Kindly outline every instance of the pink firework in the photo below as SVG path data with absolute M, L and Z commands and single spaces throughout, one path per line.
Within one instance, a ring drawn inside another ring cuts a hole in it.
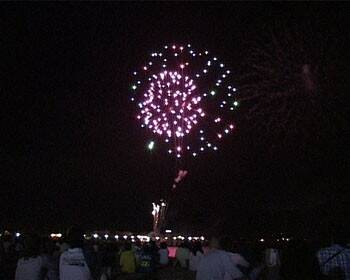
M 140 72 L 133 72 L 135 80 L 131 87 L 134 93 L 131 101 L 137 101 L 139 112 L 136 118 L 141 122 L 141 126 L 148 129 L 169 145 L 168 152 L 179 158 L 188 153 L 195 157 L 207 149 L 217 150 L 219 141 L 234 129 L 232 118 L 238 103 L 235 99 L 236 89 L 228 83 L 231 71 L 224 66 L 215 56 L 210 56 L 208 51 L 198 52 L 192 49 L 190 45 L 184 46 L 171 45 L 173 46 L 164 46 L 163 52 L 155 52 L 151 54 L 151 60 L 141 67 Z M 153 150 L 155 141 L 151 141 L 148 147 Z

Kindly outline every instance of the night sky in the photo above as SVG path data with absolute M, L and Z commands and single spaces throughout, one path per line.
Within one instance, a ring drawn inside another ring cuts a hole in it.
M 1 147 L 0 229 L 23 229 L 32 227 L 43 230 L 58 230 L 74 223 L 82 224 L 86 229 L 110 229 L 146 231 L 151 229 L 151 202 L 157 200 L 171 185 L 174 173 L 173 161 L 164 150 L 147 151 L 146 144 L 151 135 L 140 128 L 135 119 L 136 109 L 130 101 L 130 73 L 144 62 L 148 54 L 167 43 L 190 43 L 201 49 L 207 48 L 224 58 L 225 62 L 238 72 L 243 70 L 246 43 L 252 41 L 268 27 L 280 22 L 288 25 L 308 23 L 337 39 L 336 58 L 332 70 L 336 80 L 332 89 L 338 97 L 330 111 L 342 114 L 349 109 L 344 97 L 347 72 L 343 69 L 346 61 L 344 54 L 347 32 L 345 14 L 349 7 L 346 3 L 260 3 L 106 3 L 1 3 L 0 16 L 0 45 Z M 170 218 L 172 229 L 188 231 L 205 231 L 209 228 L 243 234 L 253 234 L 278 230 L 306 234 L 347 220 L 349 208 L 347 190 L 348 154 L 346 142 L 347 121 L 343 117 L 331 119 L 335 131 L 329 134 L 327 126 L 319 131 L 320 137 L 316 137 L 306 128 L 301 127 L 303 137 L 282 139 L 265 132 L 264 137 L 254 130 L 255 125 L 265 121 L 258 117 L 252 121 L 245 121 L 243 104 L 242 115 L 236 122 L 237 130 L 220 151 L 186 163 L 190 175 L 177 190 Z

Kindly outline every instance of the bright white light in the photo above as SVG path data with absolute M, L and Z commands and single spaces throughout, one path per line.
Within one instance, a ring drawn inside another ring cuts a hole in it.
M 150 141 L 147 147 L 148 147 L 149 150 L 153 150 L 154 149 L 154 145 L 155 145 L 154 141 Z
M 193 154 L 192 152 L 193 157 L 196 157 L 197 155 L 198 154 L 194 152 Z
M 210 93 L 213 97 L 216 93 L 213 89 Z
M 109 235 L 107 234 L 104 235 L 105 239 L 108 239 Z
M 128 239 L 126 238 L 129 236 L 125 235 L 123 237 L 124 239 Z
M 117 239 L 120 237 L 117 235 L 115 235 L 114 238 Z
M 221 63 L 220 66 L 222 69 L 224 66 L 224 64 Z
M 264 242 L 265 241 L 262 237 L 260 240 L 260 242 Z
M 15 235 L 16 237 L 20 237 L 21 235 L 18 231 Z
M 202 235 L 200 238 L 203 242 L 205 239 Z
M 98 238 L 98 234 L 96 233 L 92 235 L 94 236 L 93 237 L 96 239 Z
M 233 105 L 236 106 L 238 106 L 240 104 L 236 101 L 234 101 Z
M 172 230 L 168 229 L 164 231 L 167 233 L 172 233 Z

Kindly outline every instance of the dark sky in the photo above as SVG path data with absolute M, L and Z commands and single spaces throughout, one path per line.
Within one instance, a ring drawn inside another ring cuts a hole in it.
M 145 150 L 146 132 L 141 130 L 135 121 L 135 108 L 129 102 L 129 79 L 131 71 L 142 63 L 149 52 L 169 42 L 188 42 L 201 47 L 206 47 L 223 56 L 229 65 L 240 65 L 242 58 L 243 42 L 249 34 L 257 35 L 263 26 L 288 19 L 290 24 L 307 22 L 337 31 L 340 36 L 346 36 L 345 17 L 346 4 L 330 3 L 291 3 L 285 4 L 261 3 L 61 3 L 1 3 L 0 22 L 1 143 L 0 152 L 1 160 L 0 227 L 19 228 L 32 226 L 47 229 L 58 229 L 73 223 L 81 223 L 87 228 L 110 228 L 148 231 L 151 227 L 151 202 L 159 197 L 170 186 L 173 174 L 173 162 L 162 150 L 150 154 Z M 348 155 L 345 143 L 344 129 L 340 129 L 336 134 L 311 143 L 299 151 L 290 140 L 290 147 L 279 147 L 277 154 L 266 153 L 269 144 L 281 145 L 279 139 L 259 143 L 259 136 L 251 132 L 247 123 L 242 122 L 237 133 L 218 154 L 205 156 L 198 161 L 188 162 L 189 176 L 177 192 L 171 217 L 181 229 L 200 230 L 210 225 L 251 233 L 259 231 L 280 229 L 293 231 L 299 225 L 307 225 L 311 220 L 321 227 L 340 220 L 346 216 L 348 198 L 345 187 Z

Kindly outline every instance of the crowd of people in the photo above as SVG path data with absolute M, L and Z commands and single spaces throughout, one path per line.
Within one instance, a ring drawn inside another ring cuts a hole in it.
M 167 240 L 145 242 L 125 240 L 112 242 L 91 240 L 86 240 L 78 227 L 71 227 L 64 239 L 56 240 L 49 238 L 41 238 L 37 235 L 30 234 L 15 238 L 10 235 L 3 235 L 0 245 L 0 279 L 11 280 L 101 280 L 122 279 L 159 279 L 159 272 L 169 269 L 186 271 L 187 279 L 206 280 L 230 280 L 245 279 L 256 280 L 260 279 L 273 280 L 325 279 L 350 280 L 350 248 L 347 243 L 348 239 L 344 235 L 334 240 L 332 245 L 321 249 L 317 246 L 311 246 L 308 242 L 293 240 L 283 244 L 269 241 L 252 243 L 234 240 L 228 237 L 212 237 L 208 243 L 197 241 L 190 242 L 182 241 L 176 247 L 176 252 L 174 256 L 170 256 Z

